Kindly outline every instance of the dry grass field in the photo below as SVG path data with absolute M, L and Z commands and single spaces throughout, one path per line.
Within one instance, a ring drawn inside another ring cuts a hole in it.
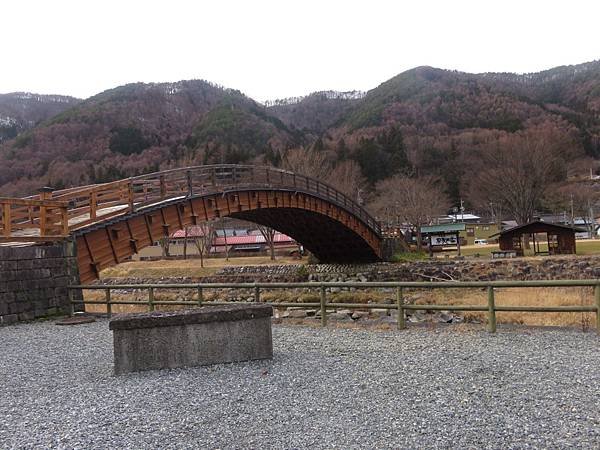
M 176 260 L 138 261 L 127 262 L 104 270 L 100 273 L 100 278 L 127 278 L 131 277 L 148 278 L 175 277 L 193 277 L 210 276 L 217 272 L 220 268 L 231 266 L 242 266 L 280 264 L 301 264 L 303 260 L 300 260 L 289 257 L 278 257 L 274 263 L 268 256 L 256 256 L 254 257 L 231 257 L 228 262 L 223 258 L 210 258 L 204 260 L 204 267 L 201 267 L 200 259 Z
M 205 259 L 205 267 L 200 267 L 200 259 L 127 262 L 101 272 L 101 278 L 131 278 L 158 279 L 162 277 L 191 277 L 210 276 L 223 267 L 232 266 L 266 265 L 274 264 L 267 256 L 231 258 L 228 262 L 223 259 Z M 591 288 L 506 288 L 496 290 L 496 305 L 501 306 L 581 306 L 593 304 L 593 294 Z M 550 313 L 498 312 L 497 323 L 503 323 L 542 326 L 562 326 L 588 328 L 595 323 L 594 313 Z M 436 289 L 434 290 L 406 290 L 407 301 L 411 303 L 446 305 L 487 305 L 487 295 L 484 289 Z M 328 301 L 339 303 L 361 303 L 394 301 L 393 293 L 372 290 L 350 292 L 346 291 L 328 294 Z M 261 300 L 272 302 L 291 302 L 306 303 L 319 301 L 319 294 L 317 290 L 302 292 L 279 290 L 261 292 Z M 148 294 L 145 290 L 132 292 L 112 291 L 112 301 L 139 301 L 145 303 L 138 305 L 112 305 L 112 312 L 117 313 L 146 311 Z M 195 290 L 159 290 L 155 290 L 155 301 L 197 301 L 198 297 Z M 578 249 L 589 254 L 600 250 L 600 241 L 580 241 L 578 245 Z M 460 313 L 466 322 L 486 322 L 486 313 L 473 312 Z M 104 291 L 85 291 L 85 298 L 89 300 L 104 300 Z M 223 298 L 221 293 L 207 290 L 204 294 L 204 301 L 219 300 Z M 275 264 L 298 264 L 304 262 L 291 258 L 277 258 Z M 106 308 L 102 305 L 87 305 L 87 312 L 105 312 Z M 165 309 L 169 310 L 182 307 L 174 305 L 156 305 L 156 309 Z M 249 298 L 254 294 L 249 290 L 243 294 Z

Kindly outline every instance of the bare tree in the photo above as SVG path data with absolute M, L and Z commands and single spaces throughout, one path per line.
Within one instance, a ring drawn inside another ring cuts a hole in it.
M 329 177 L 332 167 L 327 152 L 310 149 L 296 148 L 285 151 L 282 156 L 282 167 L 287 170 L 300 174 L 321 180 L 325 180 Z
M 566 178 L 566 162 L 573 147 L 568 138 L 548 129 L 540 129 L 506 135 L 485 151 L 482 162 L 471 184 L 471 201 L 482 206 L 492 203 L 508 213 L 520 224 L 529 222 L 533 219 L 535 212 L 540 206 L 549 187 L 554 183 Z
M 204 267 L 204 259 L 205 255 L 209 254 L 211 248 L 213 243 L 215 234 L 215 230 L 214 223 L 209 221 L 210 222 L 205 222 L 198 226 L 197 227 L 197 232 L 194 237 L 194 242 L 198 250 L 200 256 L 201 262 L 201 267 Z
M 367 192 L 367 181 L 363 175 L 359 164 L 351 160 L 346 160 L 337 164 L 331 171 L 328 181 L 331 185 L 351 198 L 356 201 L 359 201 L 362 193 Z
M 431 223 L 433 219 L 444 213 L 449 208 L 449 201 L 443 190 L 438 179 L 433 177 L 422 177 L 416 178 L 404 175 L 398 175 L 382 181 L 377 184 L 377 197 L 371 206 L 378 215 L 392 216 L 396 223 L 406 223 L 416 232 L 418 250 L 422 249 L 421 226 Z
M 225 221 L 224 217 L 221 217 L 221 227 L 223 232 L 224 242 L 225 251 L 226 261 L 229 261 L 229 250 L 227 242 L 227 231 L 225 227 Z
M 184 227 L 184 247 L 183 251 L 184 255 L 184 260 L 187 260 L 187 256 L 188 238 L 188 231 L 189 227 Z
M 286 169 L 307 176 L 317 179 L 329 184 L 347 195 L 355 201 L 359 199 L 361 193 L 367 192 L 367 181 L 363 174 L 359 164 L 351 160 L 345 160 L 335 164 L 332 157 L 328 152 L 321 150 L 296 148 L 287 151 L 283 154 L 282 161 L 282 166 Z
M 273 262 L 275 260 L 274 239 L 276 232 L 275 230 L 269 227 L 263 225 L 257 224 L 257 227 L 264 238 L 266 242 L 269 247 L 270 253 L 270 258 Z
M 170 245 L 171 241 L 169 236 L 164 236 L 158 240 L 160 247 L 161 245 L 162 253 L 162 257 L 165 258 L 170 256 Z
M 559 186 L 549 192 L 548 196 L 554 210 L 562 210 L 568 213 L 568 220 L 573 226 L 575 217 L 583 219 L 586 228 L 588 229 L 589 237 L 592 238 L 595 224 L 595 211 L 596 204 L 600 196 L 598 192 L 590 184 L 577 183 L 579 184 L 570 184 Z

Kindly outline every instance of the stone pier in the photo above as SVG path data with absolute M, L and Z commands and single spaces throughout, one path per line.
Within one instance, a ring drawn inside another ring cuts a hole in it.
M 67 288 L 68 284 L 79 284 L 79 279 L 74 242 L 68 241 L 46 245 L 0 246 L 0 325 L 9 324 L 59 314 L 67 314 L 70 310 L 69 296 Z

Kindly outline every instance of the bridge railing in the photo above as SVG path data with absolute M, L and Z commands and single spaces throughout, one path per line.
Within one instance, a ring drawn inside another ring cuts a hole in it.
M 0 240 L 23 241 L 37 240 L 41 237 L 45 239 L 61 239 L 69 235 L 68 220 L 68 206 L 67 202 L 44 199 L 38 200 L 0 197 Z
M 298 192 L 305 192 L 335 204 L 347 210 L 362 221 L 379 235 L 381 235 L 380 225 L 368 212 L 348 196 L 329 185 L 318 180 L 291 172 L 271 167 L 242 165 L 208 165 L 167 170 L 113 182 L 41 193 L 24 199 L 4 199 L 1 241 L 16 236 L 15 232 L 26 230 L 30 236 L 37 227 L 41 238 L 60 236 L 102 220 L 143 209 L 147 206 L 173 199 L 225 191 L 229 188 L 234 189 L 246 188 L 285 189 Z M 60 209 L 60 218 L 50 217 L 55 209 Z M 55 229 L 60 228 L 61 232 L 57 234 Z
M 125 305 L 147 306 L 149 312 L 159 305 L 203 307 L 201 306 L 224 305 L 243 302 L 204 301 L 206 290 L 231 289 L 239 289 L 253 292 L 253 302 L 261 302 L 261 293 L 266 290 L 315 289 L 319 291 L 319 302 L 298 303 L 294 302 L 264 302 L 276 307 L 290 307 L 320 310 L 321 326 L 327 326 L 327 310 L 339 308 L 348 309 L 384 309 L 397 311 L 397 329 L 404 329 L 406 325 L 406 311 L 422 310 L 449 311 L 474 311 L 487 313 L 487 330 L 492 333 L 496 332 L 496 312 L 532 312 L 537 313 L 560 312 L 591 312 L 596 314 L 596 329 L 600 333 L 600 279 L 585 280 L 498 281 L 476 282 L 315 282 L 293 283 L 209 283 L 187 284 L 168 284 L 72 285 L 68 287 L 72 308 L 76 305 L 105 305 L 108 317 L 112 315 L 112 306 Z M 495 297 L 496 288 L 556 288 L 558 287 L 588 287 L 593 288 L 594 305 L 584 306 L 501 306 L 496 304 Z M 406 304 L 404 297 L 406 290 L 411 289 L 485 289 L 487 300 L 487 305 L 450 305 L 428 304 Z M 372 303 L 336 303 L 327 301 L 327 288 L 358 289 L 395 289 L 396 304 Z M 173 290 L 195 290 L 196 301 L 159 301 L 155 299 L 155 291 L 164 289 Z M 145 301 L 132 301 L 114 300 L 111 294 L 112 290 L 147 290 L 147 297 Z M 84 290 L 100 290 L 104 292 L 104 300 L 94 300 L 75 300 L 75 293 Z

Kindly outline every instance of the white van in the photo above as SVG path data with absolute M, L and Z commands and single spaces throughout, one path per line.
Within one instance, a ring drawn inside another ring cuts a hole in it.
M 477 245 L 487 245 L 488 243 L 489 242 L 485 239 L 475 239 L 474 244 Z

